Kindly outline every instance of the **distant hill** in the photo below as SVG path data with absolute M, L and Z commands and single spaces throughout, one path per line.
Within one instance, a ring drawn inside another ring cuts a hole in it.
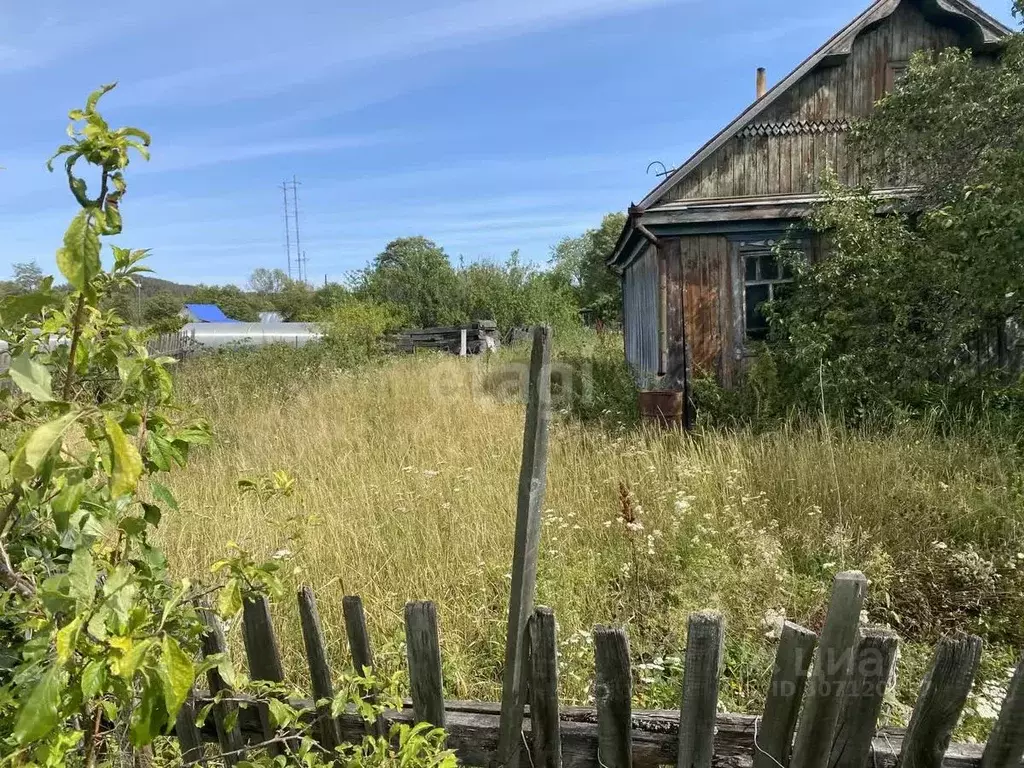
M 141 286 L 141 293 L 143 298 L 148 298 L 161 293 L 170 294 L 177 296 L 186 297 L 196 291 L 197 286 L 193 285 L 183 284 L 176 283 L 172 281 L 150 277 L 141 276 L 137 278 Z

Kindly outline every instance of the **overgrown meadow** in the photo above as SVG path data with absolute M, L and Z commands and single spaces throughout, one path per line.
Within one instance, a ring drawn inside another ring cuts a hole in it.
M 767 431 L 705 431 L 690 437 L 636 424 L 621 369 L 621 338 L 579 339 L 557 352 L 564 380 L 557 386 L 537 601 L 554 608 L 558 619 L 562 694 L 566 702 L 592 702 L 592 626 L 601 622 L 627 626 L 636 664 L 635 706 L 677 708 L 687 613 L 698 609 L 720 609 L 727 620 L 726 666 L 720 700 L 724 711 L 758 712 L 770 675 L 775 638 L 784 617 L 818 630 L 822 623 L 832 578 L 840 569 L 863 569 L 872 581 L 865 620 L 894 627 L 904 641 L 886 719 L 905 723 L 937 636 L 957 629 L 976 631 L 986 639 L 985 663 L 959 736 L 982 737 L 991 722 L 1024 635 L 1024 543 L 1017 452 L 1012 442 L 966 435 L 941 437 L 921 422 L 876 435 L 816 423 L 783 425 Z M 402 606 L 409 599 L 432 599 L 439 605 L 447 694 L 452 698 L 499 699 L 524 409 L 517 384 L 521 349 L 470 360 L 436 356 L 395 358 L 338 371 L 320 356 L 283 348 L 195 359 L 182 365 L 177 380 L 189 407 L 212 418 L 217 438 L 188 469 L 167 478 L 182 507 L 161 529 L 163 544 L 178 576 L 197 576 L 222 556 L 226 540 L 263 555 L 292 553 L 291 587 L 307 583 L 316 590 L 334 663 L 347 663 L 340 598 L 347 593 L 363 596 L 380 665 L 390 673 L 404 668 Z M 273 607 L 290 677 L 301 684 L 306 673 L 295 601 L 288 597 Z M 231 626 L 228 639 L 240 649 L 240 626 Z

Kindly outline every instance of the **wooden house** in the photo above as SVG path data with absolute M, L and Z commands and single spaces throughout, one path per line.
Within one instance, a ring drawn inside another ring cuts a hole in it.
M 797 231 L 818 198 L 815 190 L 827 163 L 835 169 L 841 181 L 851 185 L 862 183 L 860 167 L 847 153 L 847 135 L 852 121 L 866 116 L 907 67 L 911 54 L 918 49 L 969 48 L 978 56 L 993 56 L 1010 30 L 967 0 L 878 0 L 769 91 L 764 88 L 764 70 L 758 70 L 756 101 L 630 210 L 628 221 L 608 265 L 622 277 L 626 355 L 642 386 L 681 390 L 693 370 L 713 373 L 724 386 L 732 385 L 750 352 L 750 343 L 766 334 L 766 322 L 759 308 L 789 279 L 773 258 L 773 245 L 788 232 Z M 820 249 L 820 240 L 808 234 L 803 243 L 812 259 Z

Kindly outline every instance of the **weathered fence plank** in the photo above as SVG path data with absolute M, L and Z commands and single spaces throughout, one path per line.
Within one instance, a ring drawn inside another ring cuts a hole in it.
M 237 704 L 230 701 L 222 701 L 213 706 L 212 713 L 218 740 L 222 754 L 227 755 L 222 759 L 227 766 L 232 766 L 244 758 L 242 734 L 237 723 Z M 220 655 L 227 657 L 228 652 L 226 640 L 220 620 L 212 610 L 204 609 L 199 612 L 206 627 L 202 640 L 202 651 L 205 658 Z M 230 697 L 233 692 L 216 667 L 207 671 L 207 682 L 211 697 L 220 694 Z
M 895 662 L 897 646 L 897 637 L 892 631 L 879 628 L 869 628 L 864 631 L 855 651 L 843 696 L 843 700 L 829 759 L 829 768 L 863 768 L 867 763 L 881 710 L 887 685 Z
M 320 618 L 314 593 L 310 587 L 303 586 L 299 589 L 298 598 L 301 627 L 311 679 L 311 684 L 314 701 L 329 700 L 334 698 L 334 688 L 330 671 Z M 317 725 L 317 732 L 321 746 L 328 751 L 333 751 L 335 747 L 341 744 L 340 732 L 337 724 L 331 716 L 331 704 L 327 703 L 319 708 L 319 719 Z
M 447 745 L 454 750 L 463 765 L 478 766 L 490 765 L 496 753 L 500 703 L 450 701 L 446 703 Z M 678 710 L 633 711 L 633 768 L 659 768 L 676 763 L 678 748 Z M 599 768 L 597 717 L 595 709 L 563 707 L 561 712 L 563 768 Z M 756 718 L 748 715 L 720 714 L 716 724 L 715 765 L 724 768 L 749 768 L 752 753 Z M 882 729 L 874 740 L 870 768 L 895 768 L 902 741 L 902 731 L 898 729 Z M 955 744 L 947 752 L 942 768 L 979 768 L 982 752 L 982 745 Z M 364 721 L 353 712 L 340 717 L 343 739 L 359 742 L 364 731 Z M 256 712 L 249 710 L 241 712 L 243 732 L 259 739 L 261 732 Z M 387 712 L 383 717 L 388 726 L 398 723 L 411 724 L 416 720 L 410 704 L 401 712 Z M 528 742 L 531 738 L 528 721 L 525 737 Z
M 267 681 L 280 684 L 285 678 L 280 650 L 274 631 L 267 596 L 261 596 L 255 599 L 247 599 L 243 601 L 243 640 L 251 676 L 255 680 Z M 264 738 L 269 740 L 275 737 L 276 729 L 270 715 L 269 708 L 261 704 L 258 708 L 263 726 Z M 283 747 L 278 743 L 268 745 L 268 751 L 274 755 L 283 755 Z
M 597 721 L 597 763 L 605 768 L 631 768 L 633 752 L 632 728 L 630 655 L 628 638 L 624 630 L 598 626 L 594 631 L 596 676 L 595 681 L 595 697 Z
M 202 736 L 196 724 L 196 711 L 194 705 L 194 694 L 190 693 L 188 698 L 179 710 L 176 717 L 175 732 L 180 747 L 183 765 L 187 766 L 198 765 L 206 765 L 203 746 Z
M 344 596 L 343 601 L 343 611 L 349 647 L 354 669 L 358 675 L 362 676 L 368 673 L 372 675 L 375 669 L 373 651 L 361 598 L 357 596 Z M 378 719 L 376 723 L 367 725 L 367 732 L 380 736 L 386 732 L 382 721 Z M 365 690 L 362 695 L 370 704 L 377 702 L 376 690 Z
M 800 707 L 817 638 L 815 633 L 792 622 L 786 622 L 782 630 L 774 663 L 772 677 L 766 699 L 763 717 L 759 725 L 753 761 L 754 768 L 777 768 L 788 763 Z
M 548 444 L 548 430 L 550 418 L 550 361 L 551 329 L 546 326 L 537 326 L 533 332 L 533 343 L 529 374 L 528 399 L 518 491 L 517 511 L 503 683 L 501 727 L 496 765 L 505 768 L 517 768 L 522 741 L 521 736 L 527 674 L 526 656 L 528 623 L 531 617 L 536 586 L 537 559 L 541 530 L 541 515 L 546 487 Z
M 561 768 L 561 744 L 558 691 L 557 637 L 555 615 L 550 608 L 538 607 L 535 611 L 529 627 L 531 671 L 531 705 L 530 716 L 532 739 L 532 768 Z
M 720 613 L 694 613 L 689 618 L 679 730 L 679 748 L 677 768 L 711 768 L 713 753 L 714 731 L 717 712 L 718 688 L 724 638 L 724 621 Z
M 1024 755 L 1024 656 L 1022 656 L 1011 681 L 997 721 L 986 745 L 982 760 L 982 768 L 1016 768 Z
M 428 601 L 415 601 L 407 603 L 405 610 L 407 657 L 411 692 L 415 714 L 418 721 L 427 722 L 438 727 L 445 727 L 445 713 L 440 649 L 436 605 Z
M 790 768 L 826 768 L 841 704 L 841 689 L 845 680 L 857 635 L 860 613 L 867 590 L 867 580 L 861 572 L 844 572 L 836 575 L 826 620 L 821 633 L 816 662 L 809 683 L 810 687 L 798 727 Z
M 970 692 L 981 653 L 982 640 L 973 634 L 942 638 L 938 644 L 932 666 L 923 683 L 904 739 L 900 756 L 900 768 L 940 768 L 954 728 Z

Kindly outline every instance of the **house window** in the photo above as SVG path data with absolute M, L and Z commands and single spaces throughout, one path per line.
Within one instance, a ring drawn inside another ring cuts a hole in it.
M 894 89 L 897 83 L 905 77 L 909 68 L 909 62 L 904 60 L 899 61 L 889 61 L 886 68 L 885 93 L 891 93 Z
M 744 319 L 744 335 L 747 340 L 756 341 L 766 339 L 768 332 L 768 322 L 764 312 L 764 305 L 783 296 L 787 287 L 793 280 L 791 269 L 780 262 L 775 252 L 775 240 L 768 240 L 755 243 L 741 243 L 739 253 L 741 267 L 744 271 L 744 290 L 743 297 Z

